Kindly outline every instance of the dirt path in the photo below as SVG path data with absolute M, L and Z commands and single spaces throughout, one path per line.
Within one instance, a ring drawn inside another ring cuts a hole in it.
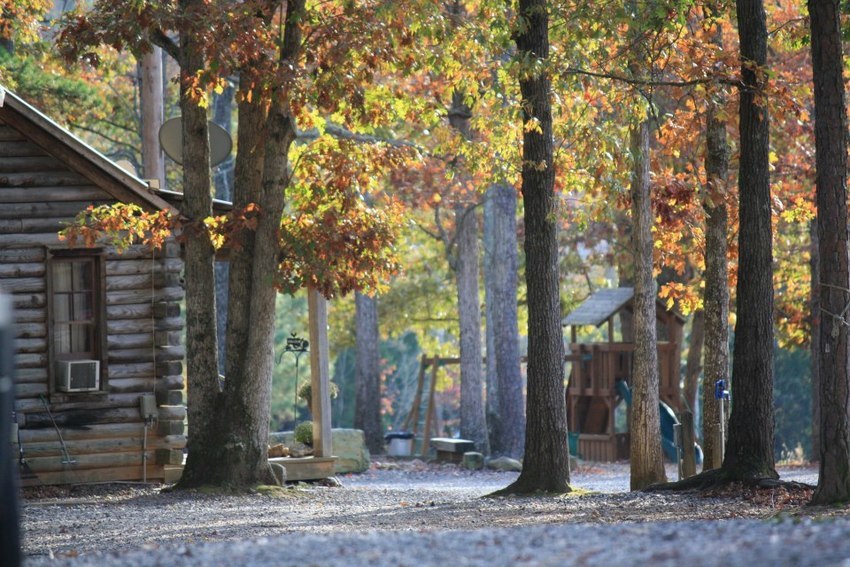
M 437 467 L 409 462 L 395 471 L 378 466 L 364 474 L 341 477 L 343 487 L 300 486 L 275 497 L 262 494 L 231 496 L 161 491 L 157 488 L 126 485 L 81 487 L 67 494 L 44 492 L 41 497 L 27 500 L 23 505 L 24 551 L 29 564 L 56 564 L 50 557 L 69 563 L 94 564 L 105 559 L 101 554 L 115 554 L 109 564 L 142 564 L 130 559 L 137 550 L 147 550 L 140 561 L 159 553 L 169 557 L 181 549 L 204 555 L 215 544 L 246 550 L 259 538 L 270 538 L 294 555 L 309 535 L 318 546 L 348 545 L 367 555 L 377 540 L 408 546 L 408 537 L 422 537 L 429 541 L 441 533 L 449 549 L 457 538 L 482 538 L 498 531 L 513 548 L 522 548 L 527 539 L 522 530 L 558 533 L 585 525 L 626 530 L 626 534 L 650 525 L 653 535 L 668 533 L 679 522 L 695 520 L 712 523 L 720 531 L 732 520 L 776 518 L 798 513 L 798 504 L 789 495 L 738 493 L 708 497 L 692 494 L 649 494 L 624 492 L 628 484 L 628 467 L 623 465 L 587 466 L 571 475 L 577 494 L 559 498 L 481 498 L 513 481 L 517 473 L 471 472 L 454 467 Z M 809 480 L 816 471 L 804 468 L 781 470 L 783 477 Z M 393 550 L 382 542 L 376 549 L 385 555 Z M 437 565 L 427 553 L 418 563 Z M 847 554 L 850 558 L 850 538 L 845 537 Z M 196 564 L 182 560 L 163 564 Z M 502 565 L 498 553 L 493 564 Z M 842 517 L 846 510 L 832 511 Z

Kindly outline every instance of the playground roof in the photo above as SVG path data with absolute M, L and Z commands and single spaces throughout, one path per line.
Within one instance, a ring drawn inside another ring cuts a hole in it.
M 566 317 L 562 320 L 562 325 L 590 325 L 599 326 L 626 305 L 632 298 L 634 294 L 633 288 L 607 288 L 596 291 Z

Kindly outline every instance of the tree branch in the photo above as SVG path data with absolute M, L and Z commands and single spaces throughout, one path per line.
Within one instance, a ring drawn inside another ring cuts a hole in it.
M 590 71 L 585 69 L 569 67 L 565 70 L 563 74 L 568 75 L 581 75 L 623 82 L 631 85 L 656 87 L 654 86 L 679 87 L 686 87 L 715 82 L 735 86 L 741 86 L 740 80 L 720 79 L 709 77 L 684 81 L 660 80 L 635 78 L 611 73 Z
M 326 133 L 336 138 L 371 144 L 383 144 L 399 148 L 409 148 L 414 149 L 422 153 L 427 153 L 425 149 L 415 143 L 405 140 L 355 133 L 343 127 L 331 124 L 325 126 L 325 133 Z M 321 134 L 317 128 L 314 128 L 306 131 L 299 131 L 297 134 L 297 139 L 302 140 L 314 140 L 319 138 Z
M 149 39 L 150 39 L 151 43 L 161 48 L 179 64 L 181 65 L 179 48 L 177 44 L 160 29 L 158 28 L 151 31 Z

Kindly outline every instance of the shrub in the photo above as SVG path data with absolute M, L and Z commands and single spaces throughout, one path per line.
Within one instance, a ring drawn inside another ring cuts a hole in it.
M 296 441 L 308 445 L 312 445 L 313 439 L 313 424 L 311 420 L 306 422 L 302 422 L 297 425 L 294 430 L 294 437 Z

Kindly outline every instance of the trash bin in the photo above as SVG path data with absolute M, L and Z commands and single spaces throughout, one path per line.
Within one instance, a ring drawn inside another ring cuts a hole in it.
M 385 439 L 388 444 L 387 454 L 390 456 L 404 457 L 412 455 L 413 434 L 408 432 L 390 432 L 385 437 Z

